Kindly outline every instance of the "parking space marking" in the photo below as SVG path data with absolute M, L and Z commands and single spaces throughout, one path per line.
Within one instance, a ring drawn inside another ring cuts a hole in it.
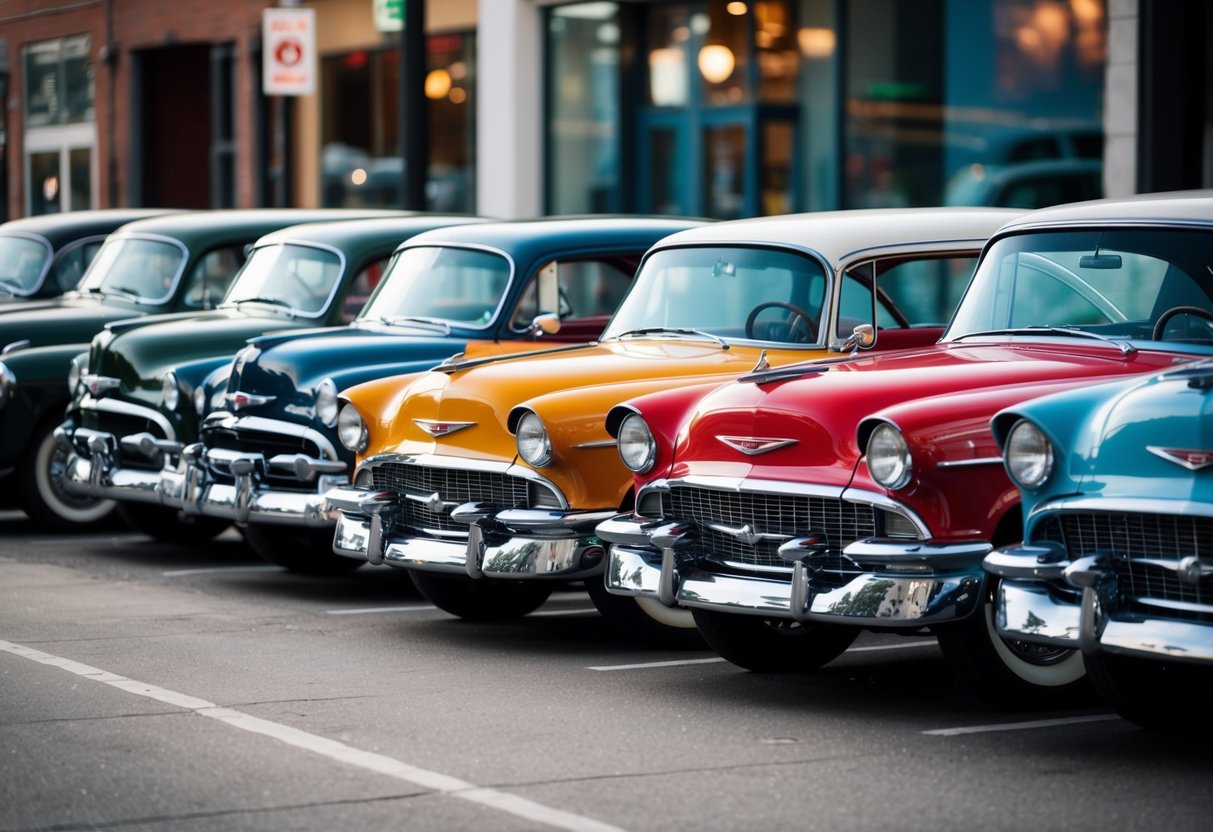
M 707 659 L 679 660 L 652 662 L 631 664 L 587 667 L 587 669 L 598 671 L 610 671 L 658 668 L 724 662 L 724 658 L 716 657 Z M 938 645 L 934 639 L 928 640 L 918 640 L 901 644 L 875 645 L 849 648 L 846 653 L 859 652 L 872 652 L 925 647 Z
M 1029 721 L 1013 723 L 1007 723 L 929 730 L 921 732 L 926 735 L 937 736 L 954 736 L 981 733 L 1020 730 L 1024 730 L 1122 719 L 1116 714 L 1096 714 L 1090 715 Z
M 584 615 L 598 612 L 596 608 L 560 610 L 540 610 L 528 614 L 528 617 L 563 616 L 572 615 Z
M 165 577 L 175 577 L 205 574 L 238 573 L 281 572 L 286 572 L 285 567 L 267 564 L 266 565 L 200 568 L 168 571 L 161 573 Z
M 510 793 L 483 787 L 376 753 L 364 751 L 349 745 L 279 723 L 263 719 L 198 698 L 144 683 L 72 660 L 42 652 L 22 645 L 0 640 L 0 650 L 138 695 L 179 707 L 203 717 L 217 720 L 240 730 L 269 737 L 291 746 L 344 763 L 410 783 L 445 795 L 474 803 L 543 825 L 575 832 L 623 832 L 619 828 L 590 818 L 550 807 Z
M 374 614 L 400 612 L 432 611 L 439 609 L 433 605 L 415 605 L 413 606 L 403 606 L 351 609 L 328 610 L 325 614 L 334 615 L 349 615 Z
M 107 543 L 111 545 L 117 545 L 137 541 L 148 541 L 147 536 L 137 533 L 119 535 L 77 535 L 61 538 L 31 538 L 25 541 L 26 544 L 35 546 L 54 545 L 86 544 L 91 543 Z

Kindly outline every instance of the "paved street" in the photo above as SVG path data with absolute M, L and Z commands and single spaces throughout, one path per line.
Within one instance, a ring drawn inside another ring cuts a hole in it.
M 90 535 L 38 533 L 17 514 L 0 514 L 0 832 L 84 830 L 469 830 L 1206 829 L 1213 756 L 1195 741 L 1150 735 L 1095 705 L 1079 712 L 999 712 L 956 691 L 930 638 L 866 633 L 848 653 L 815 676 L 766 676 L 743 672 L 705 652 L 678 653 L 647 648 L 614 635 L 573 586 L 521 621 L 495 626 L 457 621 L 425 604 L 402 573 L 383 567 L 325 581 L 292 575 L 259 562 L 232 532 L 205 546 L 176 549 L 118 529 Z

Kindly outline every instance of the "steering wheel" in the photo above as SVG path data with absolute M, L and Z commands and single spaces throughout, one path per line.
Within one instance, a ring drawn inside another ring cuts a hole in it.
M 752 309 L 747 317 L 745 324 L 745 336 L 750 339 L 754 338 L 754 325 L 759 314 L 764 310 L 770 308 L 783 308 L 792 313 L 787 322 L 789 341 L 795 343 L 807 343 L 815 340 L 811 315 L 796 305 L 781 301 L 767 301 L 759 304 Z M 793 342 L 792 337 L 798 328 L 803 331 L 803 337 Z
M 1213 312 L 1202 307 L 1194 306 L 1177 306 L 1165 310 L 1158 318 L 1154 326 L 1152 340 L 1163 340 L 1166 324 L 1174 317 L 1181 315 L 1194 315 L 1202 318 L 1213 324 Z

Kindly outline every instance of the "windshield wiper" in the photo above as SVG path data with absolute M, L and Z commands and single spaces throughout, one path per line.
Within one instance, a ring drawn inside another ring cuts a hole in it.
M 439 319 L 417 316 L 381 316 L 379 319 L 380 322 L 389 326 L 401 324 L 419 324 L 447 335 L 451 334 L 451 328 L 449 322 Z
M 296 317 L 295 309 L 291 303 L 280 298 L 264 297 L 254 297 L 234 300 L 233 303 L 239 308 L 242 304 L 249 303 L 254 303 L 278 307 L 286 309 L 292 318 Z
M 974 337 L 998 335 L 1012 335 L 1023 334 L 1032 335 L 1049 334 L 1065 336 L 1078 336 L 1096 340 L 1116 346 L 1125 355 L 1136 353 L 1136 348 L 1124 340 L 1111 337 L 1075 327 L 1054 326 L 1046 325 L 1034 325 L 1025 327 L 993 330 L 965 333 L 949 340 L 954 341 L 960 341 L 969 337 Z
M 92 287 L 87 291 L 106 297 L 117 297 L 133 301 L 138 301 L 141 299 L 138 294 L 128 289 L 117 287 Z
M 640 336 L 654 334 L 669 334 L 694 336 L 715 342 L 724 350 L 728 350 L 730 346 L 724 339 L 709 332 L 691 328 L 657 327 L 647 327 L 628 330 L 613 337 L 620 339 L 631 336 Z

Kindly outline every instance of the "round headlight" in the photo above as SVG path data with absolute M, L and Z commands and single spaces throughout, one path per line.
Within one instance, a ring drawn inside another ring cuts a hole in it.
M 617 448 L 623 462 L 631 470 L 638 473 L 644 473 L 653 466 L 656 456 L 656 444 L 652 434 L 644 419 L 637 414 L 630 414 L 624 418 L 620 425 L 617 438 Z
M 888 423 L 877 426 L 868 439 L 866 452 L 867 462 L 870 474 L 877 483 L 890 490 L 901 488 L 909 482 L 911 471 L 911 458 L 907 444 L 900 431 Z
M 1005 451 L 1005 465 L 1010 476 L 1017 485 L 1027 488 L 1036 488 L 1043 484 L 1050 476 L 1053 466 L 1054 457 L 1051 443 L 1041 430 L 1034 424 L 1026 420 L 1021 420 L 1013 426 L 1008 436 Z
M 341 408 L 337 418 L 337 430 L 338 436 L 343 446 L 356 453 L 360 453 L 365 450 L 368 444 L 368 433 L 362 417 L 354 406 L 347 403 Z
M 329 378 L 325 378 L 317 386 L 315 394 L 315 413 L 321 423 L 330 428 L 336 425 L 338 417 L 339 404 L 336 384 Z
M 200 386 L 194 390 L 193 398 L 193 402 L 196 413 L 200 417 L 204 416 L 206 412 L 207 402 L 206 392 L 203 386 Z
M 174 373 L 170 372 L 165 374 L 162 384 L 162 400 L 165 408 L 171 411 L 175 411 L 180 403 L 180 389 L 178 385 L 177 379 Z
M 541 418 L 533 412 L 528 412 L 521 417 L 516 428 L 516 441 L 518 452 L 524 461 L 534 467 L 544 467 L 552 462 L 552 450 L 549 436 Z
M 84 373 L 83 363 L 78 355 L 70 361 L 69 371 L 67 380 L 69 395 L 74 397 L 78 391 L 81 379 Z

